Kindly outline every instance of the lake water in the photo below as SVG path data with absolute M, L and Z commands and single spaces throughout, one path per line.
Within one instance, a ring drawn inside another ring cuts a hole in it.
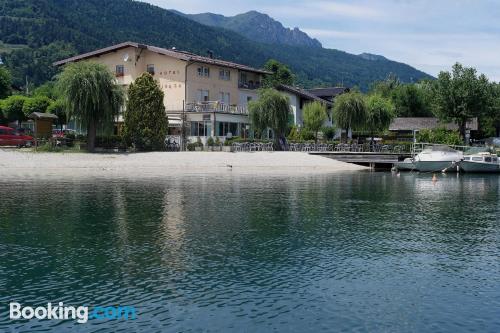
M 174 176 L 162 178 L 123 179 L 52 177 L 41 181 L 28 177 L 0 180 L 0 332 L 57 332 L 179 332 L 313 332 L 326 331 L 389 332 L 500 332 L 500 176 L 442 176 L 433 184 L 430 175 L 375 173 L 370 172 L 304 176 L 240 175 L 229 172 L 224 174 Z M 61 302 L 71 305 L 133 306 L 138 311 L 136 320 L 91 320 L 85 325 L 70 321 L 31 320 L 11 321 L 8 317 L 9 303 L 14 301 L 31 307 Z

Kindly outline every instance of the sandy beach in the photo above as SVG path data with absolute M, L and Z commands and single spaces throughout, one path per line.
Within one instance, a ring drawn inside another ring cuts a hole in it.
M 130 175 L 140 173 L 174 173 L 210 173 L 230 170 L 235 172 L 252 173 L 269 173 L 280 172 L 305 174 L 310 173 L 361 171 L 368 168 L 321 157 L 298 152 L 264 152 L 242 153 L 212 152 L 182 152 L 172 153 L 160 152 L 121 154 L 54 153 L 47 153 L 0 149 L 0 167 L 1 173 L 15 174 L 33 172 L 40 174 L 48 173 L 71 174 L 79 173 L 92 174 L 109 173 L 125 175 Z

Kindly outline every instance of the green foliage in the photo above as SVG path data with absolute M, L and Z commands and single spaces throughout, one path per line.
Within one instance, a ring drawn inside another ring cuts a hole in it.
M 382 95 L 375 94 L 367 97 L 366 104 L 366 110 L 365 129 L 369 131 L 373 134 L 375 132 L 381 132 L 387 129 L 392 121 L 395 115 L 394 106 L 390 100 L 381 96 Z
M 63 100 L 59 99 L 56 100 L 51 102 L 51 103 L 48 107 L 46 112 L 49 113 L 54 114 L 58 116 L 57 125 L 61 126 L 65 124 L 67 124 L 67 116 L 66 107 Z
M 287 138 L 289 141 L 296 142 L 315 140 L 317 136 L 317 134 L 311 130 L 306 128 L 299 128 L 295 125 L 291 127 L 288 135 Z
M 105 135 L 103 136 L 96 136 L 96 144 L 95 142 L 96 147 L 98 147 L 108 149 L 114 149 L 118 148 L 120 149 L 124 149 L 126 148 L 126 144 L 123 137 L 118 135 Z
M 19 49 L 2 56 L 11 72 L 13 77 L 13 83 L 17 86 L 24 87 L 27 79 L 31 91 L 32 86 L 37 86 L 42 84 L 49 80 L 53 79 L 60 70 L 52 64 L 56 61 L 67 58 L 76 54 L 76 50 L 69 44 L 61 42 L 57 42 L 46 44 L 46 38 L 41 37 L 38 41 L 39 45 L 32 47 Z M 6 19 L 0 17 L 0 31 L 2 31 L 2 22 Z
M 114 76 L 105 65 L 88 62 L 78 62 L 66 66 L 58 78 L 57 87 L 61 95 L 61 99 L 67 108 L 68 114 L 68 118 L 75 117 L 87 130 L 87 142 L 89 152 L 93 152 L 95 145 L 95 139 L 98 125 L 104 130 L 109 129 L 113 126 L 115 118 L 118 114 L 124 102 L 124 94 L 122 88 L 117 85 Z
M 394 90 L 398 88 L 401 84 L 400 80 L 397 76 L 392 73 L 390 74 L 389 74 L 385 80 L 381 81 L 377 81 L 371 84 L 370 89 L 370 93 L 381 95 L 382 97 L 387 98 L 391 97 L 392 94 Z
M 272 75 L 268 75 L 264 78 L 263 83 L 263 87 L 268 88 L 277 88 L 280 84 L 292 86 L 295 82 L 295 77 L 291 70 L 285 65 L 274 59 L 269 59 L 264 66 L 265 69 L 273 73 Z
M 453 66 L 452 72 L 441 72 L 438 77 L 435 87 L 435 100 L 437 108 L 436 110 L 440 119 L 447 121 L 455 121 L 459 126 L 462 137 L 465 137 L 466 124 L 467 120 L 474 117 L 479 117 L 487 112 L 491 106 L 492 98 L 491 86 L 486 77 L 482 74 L 478 76 L 475 68 L 467 68 L 458 63 Z
M 311 103 L 306 104 L 303 109 L 303 119 L 305 128 L 313 132 L 316 142 L 318 138 L 318 133 L 327 118 L 327 112 L 325 104 L 316 101 Z
M 267 128 L 273 129 L 276 141 L 283 137 L 287 131 L 288 123 L 288 119 L 290 111 L 289 98 L 273 89 L 262 89 L 259 93 L 259 99 L 256 101 L 251 101 L 249 104 L 249 113 L 250 121 L 254 129 L 255 130 L 261 133 Z
M 128 96 L 127 107 L 124 115 L 125 125 L 124 129 L 125 137 L 137 148 L 141 150 L 162 150 L 164 147 L 164 141 L 168 131 L 168 122 L 165 110 L 164 101 L 164 94 L 159 85 L 149 73 L 144 73 L 131 84 L 128 91 Z
M 398 117 L 432 117 L 432 96 L 429 96 L 429 91 L 426 91 L 424 84 L 405 84 L 404 85 L 400 85 L 393 90 L 390 96 L 394 104 L 396 113 Z
M 211 137 L 210 136 L 207 140 L 207 146 L 212 147 L 215 145 L 215 142 L 213 138 Z
M 336 133 L 335 128 L 331 127 L 325 127 L 320 131 L 322 131 L 324 138 L 328 141 L 330 141 L 334 139 Z
M 1 107 L 3 111 L 4 115 L 8 122 L 12 122 L 16 121 L 19 123 L 26 119 L 25 115 L 23 111 L 24 104 L 27 99 L 25 96 L 17 95 L 12 95 L 1 101 L 2 106 Z
M 23 112 L 26 118 L 34 112 L 45 113 L 46 113 L 47 109 L 53 102 L 52 100 L 47 97 L 43 96 L 34 96 L 36 97 L 26 98 L 25 101 L 23 105 Z
M 450 131 L 445 128 L 437 128 L 439 129 L 430 130 L 426 129 L 422 130 L 417 134 L 417 138 L 418 142 L 429 143 L 434 143 L 452 145 L 459 145 L 464 144 L 460 136 L 460 133 L 456 131 Z
M 60 97 L 56 88 L 56 82 L 54 81 L 49 81 L 36 88 L 33 92 L 33 96 L 44 96 L 49 98 L 52 100 L 56 100 Z
M 10 73 L 4 66 L 0 65 L 0 99 L 6 98 L 6 97 L 10 95 L 11 91 L 12 81 L 12 77 Z
M 366 109 L 365 99 L 362 94 L 358 92 L 351 92 L 349 93 L 343 94 L 336 97 L 334 106 L 333 115 L 335 121 L 335 125 L 339 128 L 347 131 L 350 127 L 353 130 L 361 130 L 365 127 Z
M 29 81 L 38 85 L 52 78 L 58 69 L 51 65 L 53 61 L 63 59 L 75 54 L 86 52 L 128 40 L 169 48 L 173 46 L 181 49 L 200 54 L 206 54 L 207 49 L 215 50 L 216 57 L 257 67 L 261 66 L 269 59 L 275 59 L 287 65 L 298 74 L 297 83 L 309 87 L 321 85 L 333 85 L 342 82 L 347 86 L 359 85 L 365 91 L 371 82 L 383 79 L 391 72 L 396 74 L 403 82 L 410 82 L 412 78 L 416 80 L 429 76 L 407 65 L 387 60 L 373 61 L 337 50 L 260 43 L 249 40 L 234 32 L 225 29 L 205 26 L 161 8 L 143 2 L 126 0 L 89 0 L 83 1 L 69 0 L 65 1 L 53 0 L 18 0 L 14 1 L 3 1 L 0 10 L 0 27 L 2 42 L 7 43 L 28 45 L 24 48 L 1 54 L 14 77 L 14 84 L 23 86 L 27 74 Z

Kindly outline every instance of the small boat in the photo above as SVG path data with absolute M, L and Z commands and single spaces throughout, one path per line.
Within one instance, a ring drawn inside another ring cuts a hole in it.
M 415 169 L 421 172 L 443 172 L 448 170 L 453 171 L 457 171 L 457 166 L 459 161 L 463 160 L 463 152 L 455 150 L 445 145 L 434 145 L 426 148 L 421 152 L 414 157 Z
M 413 158 L 406 158 L 402 161 L 401 161 L 394 163 L 394 169 L 401 171 L 408 171 L 415 170 L 415 164 Z
M 496 173 L 500 172 L 500 160 L 497 155 L 489 152 L 480 152 L 475 154 L 465 155 L 463 160 L 459 162 L 460 169 L 465 172 L 476 173 Z

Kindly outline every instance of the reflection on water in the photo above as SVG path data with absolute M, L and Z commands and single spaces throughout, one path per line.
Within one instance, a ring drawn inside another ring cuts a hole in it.
M 500 331 L 500 221 L 500 178 L 496 176 L 440 176 L 436 183 L 427 175 L 376 173 L 298 176 L 196 175 L 137 180 L 119 179 L 29 179 L 0 180 L 2 198 L 0 205 L 0 330 L 53 331 L 270 331 L 274 330 L 291 332 L 318 331 L 496 331 Z M 83 325 L 66 322 L 48 321 L 10 322 L 7 313 L 10 300 L 33 306 L 62 301 L 73 305 L 131 305 L 138 309 L 138 319 L 134 321 L 93 321 Z

